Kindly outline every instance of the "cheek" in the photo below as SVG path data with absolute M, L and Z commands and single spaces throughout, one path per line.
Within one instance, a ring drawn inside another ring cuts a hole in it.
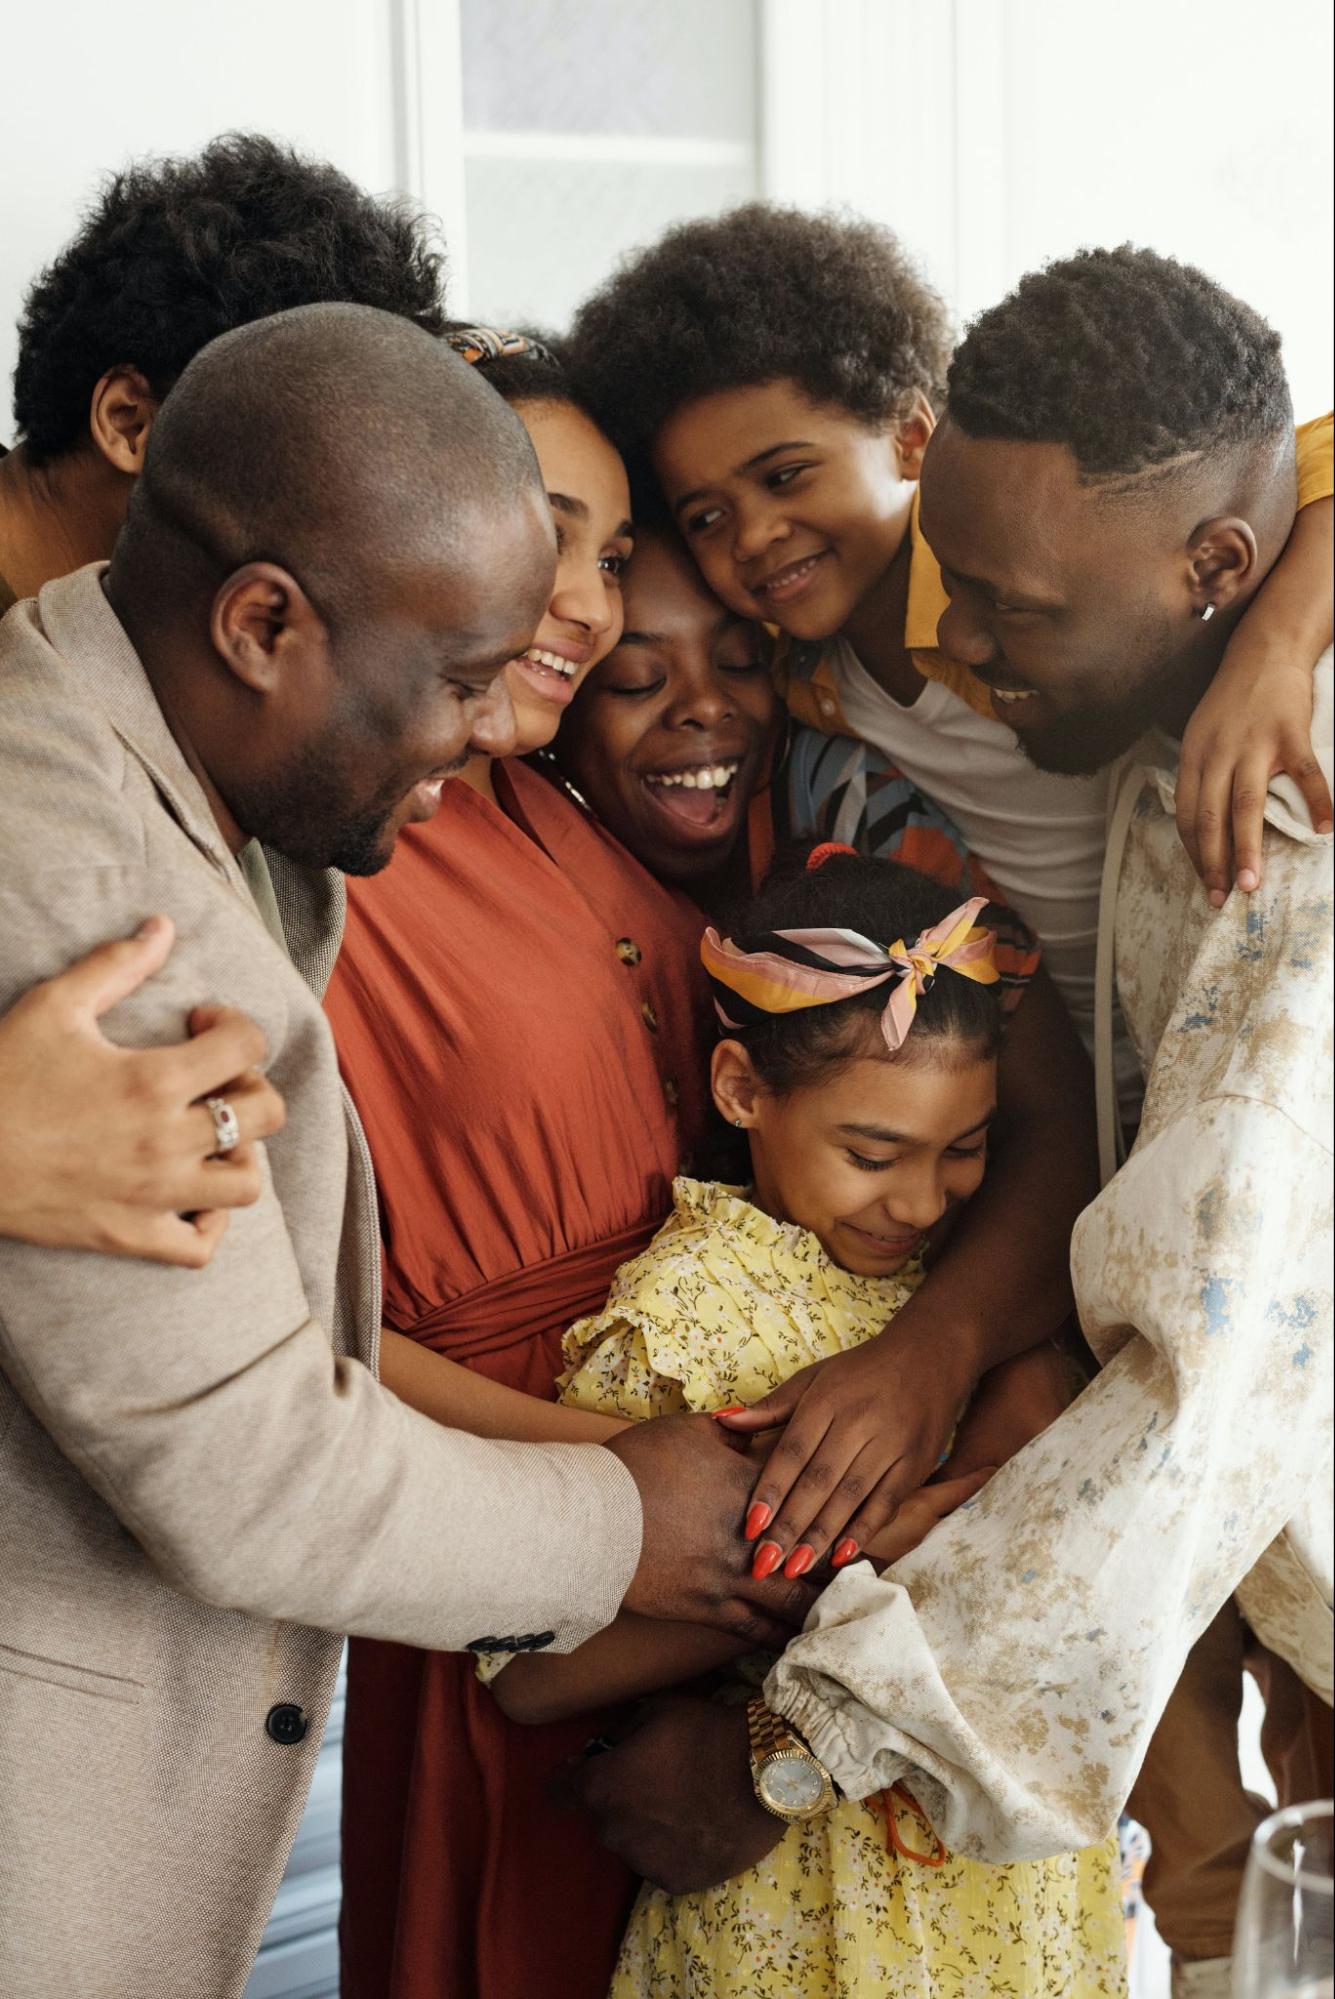
M 739 581 L 738 572 L 733 560 L 730 533 L 725 525 L 703 541 L 692 545 L 691 553 L 705 581 L 716 596 L 730 609 L 744 616 L 754 616 L 754 606 L 749 594 Z

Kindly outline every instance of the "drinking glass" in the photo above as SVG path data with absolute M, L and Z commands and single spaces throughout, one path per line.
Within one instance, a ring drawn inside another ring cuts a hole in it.
M 1235 1939 L 1233 1979 L 1234 1999 L 1335 1999 L 1335 1892 L 1332 1880 L 1335 1804 L 1323 1801 L 1280 1809 L 1264 1821 L 1254 1835 L 1243 1887 Z

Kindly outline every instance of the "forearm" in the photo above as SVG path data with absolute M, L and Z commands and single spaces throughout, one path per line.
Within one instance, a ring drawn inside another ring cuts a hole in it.
M 1092 1080 L 1089 1064 L 1056 990 L 1041 973 L 1016 1011 L 1000 1066 L 1000 1131 L 995 1156 L 981 1188 L 965 1208 L 941 1256 L 895 1322 L 894 1339 L 929 1339 L 935 1351 L 947 1353 L 966 1394 L 987 1371 L 1055 1334 L 1072 1310 L 1068 1247 L 1076 1218 L 1098 1191 Z
M 1230 646 L 1230 655 L 1248 652 L 1242 671 L 1254 673 L 1257 647 L 1283 664 L 1311 666 L 1331 644 L 1335 634 L 1335 604 L 1332 599 L 1331 573 L 1335 550 L 1335 500 L 1327 496 L 1303 507 L 1297 514 L 1284 549 L 1238 625 Z M 1230 656 L 1226 654 L 1221 673 L 1229 672 Z
M 612 1625 L 569 1654 L 532 1653 L 517 1655 L 491 1683 L 493 1695 L 511 1719 L 531 1724 L 548 1722 L 643 1696 L 688 1682 L 732 1662 L 752 1649 L 740 1641 L 696 1625 L 672 1624 L 621 1612 Z
M 380 1382 L 402 1400 L 437 1423 L 478 1436 L 519 1442 L 600 1443 L 626 1426 L 620 1419 L 565 1407 L 513 1389 L 434 1352 L 385 1327 L 381 1336 Z

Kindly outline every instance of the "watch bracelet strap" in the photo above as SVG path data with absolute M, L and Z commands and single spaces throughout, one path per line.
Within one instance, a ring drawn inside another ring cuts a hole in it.
M 797 1752 L 808 1758 L 820 1768 L 827 1781 L 832 1784 L 829 1773 L 802 1738 L 783 1717 L 775 1713 L 758 1695 L 747 1703 L 747 1723 L 751 1758 L 757 1766 L 771 1755 Z

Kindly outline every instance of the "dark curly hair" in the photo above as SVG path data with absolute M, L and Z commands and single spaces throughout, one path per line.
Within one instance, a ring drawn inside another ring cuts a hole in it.
M 671 230 L 653 247 L 632 257 L 578 310 L 569 339 L 569 365 L 611 439 L 631 458 L 649 445 L 663 423 L 684 403 L 721 390 L 790 378 L 816 403 L 839 405 L 868 425 L 880 425 L 922 391 L 935 405 L 941 397 L 952 339 L 948 311 L 889 230 L 864 220 L 754 202 L 715 218 L 688 222 Z
M 833 853 L 813 871 L 806 866 L 806 849 L 783 856 L 761 888 L 719 926 L 743 950 L 767 949 L 772 932 L 799 929 L 848 928 L 883 944 L 911 940 L 952 913 L 959 894 L 905 864 L 851 853 Z M 775 1096 L 818 1082 L 868 1053 L 886 1053 L 877 1024 L 889 998 L 886 986 L 876 986 L 843 1001 L 760 1018 L 725 1033 L 745 1046 L 763 1086 Z M 1003 1032 L 998 990 L 943 969 L 920 998 L 911 1033 L 894 1059 L 952 1061 L 962 1052 L 985 1058 L 998 1052 Z
M 1276 332 L 1254 311 L 1197 269 L 1151 251 L 1127 246 L 1084 251 L 1022 279 L 1013 294 L 973 322 L 948 371 L 947 407 L 950 418 L 972 437 L 1061 444 L 1070 448 L 1085 484 L 1130 481 L 1220 449 L 1292 431 L 1292 408 Z
M 76 237 L 30 287 L 19 327 L 19 356 L 14 378 L 14 420 L 30 457 L 38 464 L 67 452 L 86 435 L 91 394 L 102 375 L 119 364 L 134 366 L 161 397 L 201 347 L 232 328 L 295 306 L 334 301 L 370 305 L 414 321 L 433 334 L 443 330 L 442 253 L 420 218 L 396 202 L 373 199 L 338 170 L 261 136 L 230 133 L 215 140 L 196 157 L 140 162 L 113 176 Z

